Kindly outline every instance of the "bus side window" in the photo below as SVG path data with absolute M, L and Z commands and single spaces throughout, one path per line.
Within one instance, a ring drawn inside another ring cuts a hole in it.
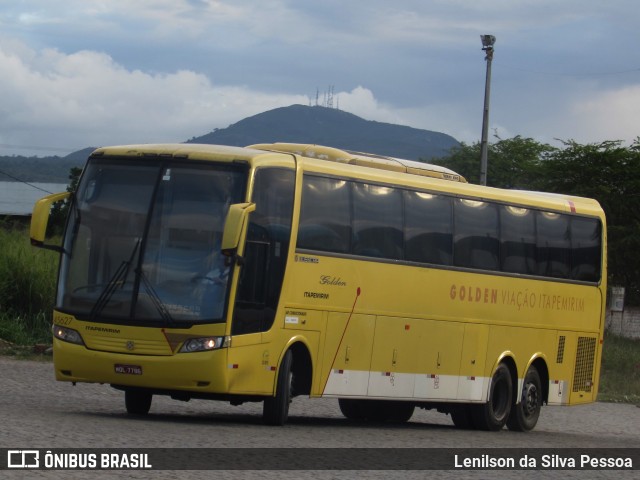
M 500 211 L 501 241 L 501 268 L 504 272 L 524 274 L 536 274 L 537 269 L 536 256 L 536 237 L 535 214 L 532 210 L 524 208 L 509 206 L 501 206 Z
M 338 179 L 305 175 L 304 180 L 300 218 L 300 223 L 297 241 L 297 248 L 342 253 L 347 253 L 350 249 L 351 239 L 350 182 Z
M 544 276 L 558 278 L 569 278 L 570 274 L 571 250 L 571 242 L 569 226 L 569 217 L 558 213 L 548 212 L 537 212 L 537 246 L 538 274 Z
M 401 192 L 395 188 L 359 183 L 353 183 L 353 231 L 354 239 L 352 254 L 378 258 L 395 259 L 403 259 L 402 200 Z
M 601 223 L 596 219 L 577 217 L 572 217 L 571 222 L 572 266 L 572 279 L 582 281 L 596 282 L 600 280 L 601 262 Z
M 491 270 L 497 270 L 499 265 L 498 218 L 497 206 L 491 203 L 466 199 L 455 199 L 454 204 L 454 260 L 455 266 Z
M 452 203 L 450 197 L 413 191 L 405 191 L 405 259 L 409 261 L 442 265 L 451 265 L 453 258 L 452 225 Z

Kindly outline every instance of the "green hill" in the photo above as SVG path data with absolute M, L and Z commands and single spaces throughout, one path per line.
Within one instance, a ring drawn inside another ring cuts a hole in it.
M 411 160 L 428 159 L 445 156 L 452 147 L 459 145 L 458 141 L 446 134 L 404 126 L 365 120 L 355 115 L 340 110 L 317 106 L 292 105 L 268 111 L 245 119 L 223 129 L 217 129 L 206 135 L 192 138 L 188 143 L 201 143 L 244 146 L 256 143 L 283 142 L 319 144 L 345 149 L 398 157 Z
M 82 167 L 93 148 L 86 148 L 63 157 L 55 156 L 36 157 L 14 156 L 0 156 L 0 181 L 8 182 L 13 181 L 38 182 L 51 183 L 68 183 L 69 172 L 72 167 Z
M 447 155 L 450 149 L 460 144 L 452 137 L 442 133 L 386 123 L 366 120 L 350 113 L 335 109 L 317 106 L 292 105 L 264 112 L 240 121 L 223 129 L 217 129 L 208 134 L 190 139 L 187 143 L 200 143 L 244 146 L 256 143 L 285 142 L 319 144 L 345 149 L 414 160 L 427 160 Z M 40 157 L 0 156 L 0 181 L 15 181 L 57 183 L 67 183 L 70 168 L 83 166 L 92 148 L 86 148 L 63 157 L 55 156 Z

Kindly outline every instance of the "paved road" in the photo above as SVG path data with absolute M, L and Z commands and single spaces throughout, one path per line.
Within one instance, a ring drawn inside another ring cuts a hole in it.
M 280 447 L 285 448 L 352 447 L 444 447 L 545 448 L 640 447 L 640 409 L 634 405 L 598 403 L 584 406 L 543 408 L 541 418 L 535 430 L 526 434 L 503 431 L 497 433 L 461 431 L 454 428 L 448 416 L 419 409 L 408 424 L 399 426 L 358 424 L 343 419 L 335 400 L 296 398 L 291 408 L 289 423 L 284 427 L 265 427 L 261 421 L 261 404 L 247 404 L 237 407 L 220 402 L 193 400 L 187 403 L 155 396 L 149 417 L 132 418 L 125 413 L 123 394 L 105 385 L 72 384 L 55 382 L 51 362 L 29 361 L 0 357 L 0 448 L 63 448 L 240 447 Z M 460 478 L 540 478 L 540 472 L 475 472 L 465 471 L 395 472 L 376 471 L 363 474 L 336 471 L 290 472 L 253 471 L 245 472 L 169 472 L 61 472 L 41 471 L 25 472 L 0 472 L 4 478 L 180 478 L 314 478 Z M 570 478 L 637 478 L 638 472 L 568 471 L 545 471 L 545 477 Z

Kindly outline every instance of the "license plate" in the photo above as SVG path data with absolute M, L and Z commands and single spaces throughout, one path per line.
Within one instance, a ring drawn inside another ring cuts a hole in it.
M 142 375 L 142 367 L 137 365 L 114 364 L 115 373 L 119 374 L 138 375 Z

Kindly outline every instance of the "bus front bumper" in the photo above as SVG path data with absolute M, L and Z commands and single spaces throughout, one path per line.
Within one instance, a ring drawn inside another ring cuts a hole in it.
M 169 355 L 140 355 L 106 352 L 87 349 L 84 345 L 76 345 L 54 338 L 53 343 L 55 376 L 58 381 L 114 384 L 119 386 L 144 388 L 216 393 L 227 393 L 228 388 L 227 348 L 223 348 L 219 350 Z

